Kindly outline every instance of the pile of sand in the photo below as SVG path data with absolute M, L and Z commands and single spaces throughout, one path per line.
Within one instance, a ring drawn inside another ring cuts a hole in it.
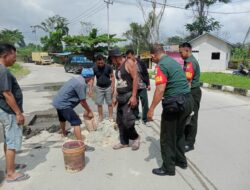
M 116 126 L 116 123 L 112 122 L 109 121 L 109 120 L 105 120 L 97 125 L 97 130 L 93 131 L 88 131 L 86 127 L 83 127 L 82 132 L 82 134 L 85 138 L 84 142 L 89 145 L 96 146 L 100 146 L 104 147 L 111 146 L 118 142 L 118 140 L 119 134 L 117 130 L 115 130 Z
M 98 147 L 110 147 L 119 142 L 119 133 L 117 129 L 117 126 L 115 122 L 112 122 L 106 119 L 99 123 L 98 124 L 97 117 L 97 113 L 94 113 L 97 126 L 96 130 L 92 131 L 89 130 L 90 128 L 86 126 L 86 122 L 84 122 L 84 120 L 82 116 L 84 114 L 80 114 L 80 117 L 82 121 L 81 130 L 82 128 L 82 134 L 84 139 L 84 143 L 91 146 Z M 75 139 L 75 137 L 73 133 L 73 128 L 69 131 L 71 131 L 71 134 L 69 134 L 67 140 L 65 141 Z

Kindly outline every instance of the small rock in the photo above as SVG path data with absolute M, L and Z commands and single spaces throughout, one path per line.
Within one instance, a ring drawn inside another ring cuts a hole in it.
M 106 173 L 106 175 L 111 176 L 113 176 L 113 173 Z
M 60 131 L 60 126 L 58 125 L 52 124 L 54 125 L 52 125 L 46 129 L 49 133 L 54 133 Z

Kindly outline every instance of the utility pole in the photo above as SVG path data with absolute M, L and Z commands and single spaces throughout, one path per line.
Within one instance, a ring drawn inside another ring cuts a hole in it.
M 32 29 L 32 33 L 36 34 L 35 35 L 36 46 L 36 52 L 38 48 L 37 47 L 38 46 L 37 39 L 37 35 L 36 30 L 38 26 L 34 25 L 36 26 L 30 26 Z
M 244 46 L 247 39 L 250 33 L 250 27 L 249 27 L 247 32 L 243 41 L 243 46 Z
M 107 5 L 107 26 L 108 40 L 108 51 L 109 49 L 109 44 L 110 46 L 109 38 L 110 40 L 109 29 L 109 5 L 114 3 L 112 2 L 114 1 L 108 0 L 104 0 L 104 1 Z

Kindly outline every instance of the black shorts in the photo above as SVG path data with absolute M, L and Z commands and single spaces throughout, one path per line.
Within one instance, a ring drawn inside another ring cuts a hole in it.
M 82 123 L 79 117 L 76 113 L 72 108 L 66 108 L 68 109 L 58 110 L 57 111 L 58 117 L 60 122 L 63 122 L 68 121 L 71 125 L 72 126 L 79 126 L 81 123 L 82 125 Z

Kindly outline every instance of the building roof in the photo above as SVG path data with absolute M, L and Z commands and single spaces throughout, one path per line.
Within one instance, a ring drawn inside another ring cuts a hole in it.
M 212 37 L 217 39 L 229 45 L 229 46 L 233 46 L 231 43 L 221 38 L 210 33 L 205 33 L 191 40 L 190 43 L 191 43 L 205 36 L 212 36 Z
M 66 56 L 72 54 L 71 52 L 64 52 L 62 53 L 49 53 L 56 56 Z

